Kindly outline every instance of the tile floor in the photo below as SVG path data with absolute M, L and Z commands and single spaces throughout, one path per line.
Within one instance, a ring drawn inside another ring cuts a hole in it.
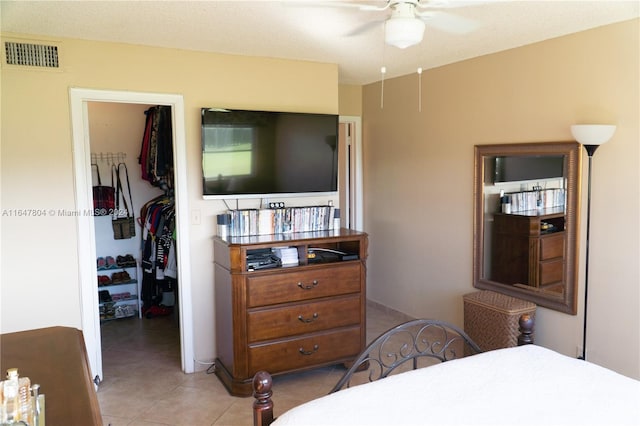
M 98 397 L 105 426 L 125 426 L 182 425 L 196 426 L 253 425 L 252 410 L 253 398 L 241 398 L 230 396 L 215 375 L 204 371 L 192 374 L 183 374 L 180 368 L 179 328 L 176 315 L 151 319 L 127 319 L 108 322 L 102 325 L 103 374 L 104 379 L 98 390 Z M 304 402 L 327 394 L 344 372 L 344 368 L 339 366 L 316 369 L 311 371 L 274 377 L 274 410 L 276 415 Z M 407 316 L 370 302 L 367 311 L 367 337 L 369 341 L 393 326 L 407 320 Z

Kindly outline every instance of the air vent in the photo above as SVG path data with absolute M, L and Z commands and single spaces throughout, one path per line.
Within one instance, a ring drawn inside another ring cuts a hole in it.
M 53 45 L 37 44 L 10 42 L 5 42 L 6 64 L 13 65 L 52 68 L 59 68 L 58 47 Z

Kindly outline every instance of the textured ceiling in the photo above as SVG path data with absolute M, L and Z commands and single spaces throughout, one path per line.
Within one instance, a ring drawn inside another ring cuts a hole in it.
M 382 22 L 390 12 L 364 11 L 350 7 L 319 7 L 317 1 L 11 1 L 1 0 L 0 28 L 5 32 L 108 41 L 245 55 L 305 60 L 338 64 L 340 84 L 365 84 L 379 80 L 381 65 L 387 68 L 387 78 L 416 72 L 418 67 L 426 69 L 616 22 L 640 17 L 640 1 L 463 1 L 450 0 L 446 12 L 476 22 L 475 30 L 464 34 L 447 32 L 436 28 L 449 25 L 446 16 L 428 21 L 424 39 L 421 44 L 403 50 L 384 45 Z M 387 2 L 374 0 L 362 3 L 383 5 Z M 364 27 L 369 28 L 354 35 L 349 34 Z M 366 25 L 378 21 L 377 25 Z

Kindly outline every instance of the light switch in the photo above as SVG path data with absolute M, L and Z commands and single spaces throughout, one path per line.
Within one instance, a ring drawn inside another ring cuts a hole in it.
M 192 210 L 191 215 L 191 221 L 192 225 L 200 225 L 201 221 L 201 214 L 200 210 Z

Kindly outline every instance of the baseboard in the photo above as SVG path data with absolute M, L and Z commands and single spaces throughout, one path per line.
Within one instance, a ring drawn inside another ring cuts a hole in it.
M 409 321 L 417 318 L 411 316 L 384 305 L 369 299 L 367 299 L 367 308 L 372 308 L 380 310 L 388 314 L 396 316 L 403 317 L 405 321 Z

